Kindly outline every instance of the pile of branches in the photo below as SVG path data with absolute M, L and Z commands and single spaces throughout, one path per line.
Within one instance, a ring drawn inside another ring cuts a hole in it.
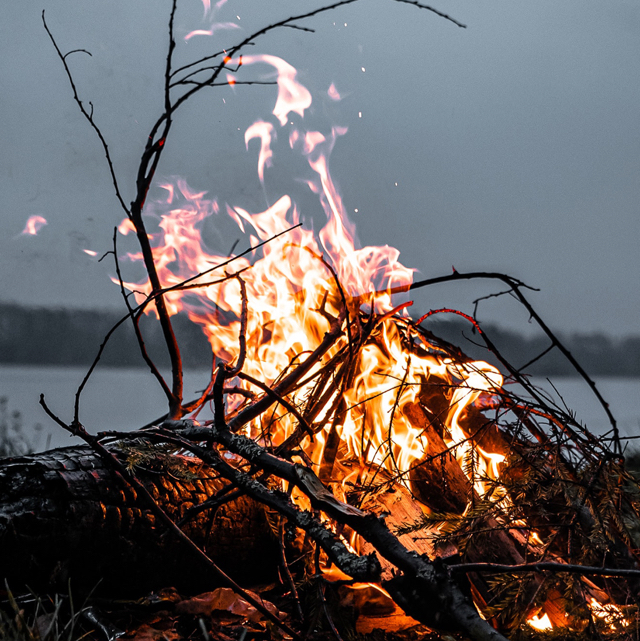
M 421 381 L 416 403 L 393 408 L 388 431 L 391 440 L 394 413 L 402 411 L 429 441 L 425 455 L 408 470 L 384 471 L 369 462 L 349 461 L 339 436 L 341 420 L 347 410 L 343 394 L 369 345 L 385 349 L 380 335 L 391 328 L 401 336 L 403 348 L 409 354 L 431 355 L 450 368 L 470 361 L 456 348 L 424 329 L 425 317 L 416 323 L 393 311 L 382 314 L 363 310 L 360 300 L 348 298 L 334 273 L 338 314 L 325 313 L 330 327 L 313 352 L 296 356 L 271 384 L 245 374 L 247 298 L 241 274 L 223 276 L 237 279 L 243 296 L 239 356 L 233 364 L 218 362 L 207 389 L 194 401 L 184 401 L 180 352 L 164 297 L 172 290 L 201 286 L 205 272 L 168 289 L 160 282 L 143 216 L 145 202 L 177 110 L 200 89 L 217 85 L 230 60 L 262 34 L 281 27 L 297 27 L 298 21 L 346 2 L 280 21 L 249 36 L 235 47 L 173 70 L 175 0 L 170 15 L 164 111 L 152 128 L 140 162 L 132 205 L 125 204 L 106 144 L 90 110 L 80 100 L 65 56 L 47 30 L 69 77 L 76 102 L 102 142 L 119 202 L 135 229 L 152 290 L 144 302 L 134 307 L 125 293 L 114 240 L 113 255 L 128 313 L 121 322 L 131 321 L 137 332 L 141 353 L 166 395 L 170 411 L 140 431 L 89 433 L 79 418 L 80 395 L 98 361 L 111 332 L 76 395 L 74 419 L 63 422 L 41 397 L 44 409 L 63 429 L 80 438 L 132 497 L 140 514 L 152 515 L 156 536 L 171 537 L 198 559 L 201 575 L 236 592 L 285 635 L 299 640 L 310 627 L 297 597 L 301 583 L 314 581 L 322 601 L 327 585 L 377 584 L 410 617 L 434 630 L 459 633 L 475 640 L 501 640 L 535 614 L 546 614 L 554 626 L 596 634 L 619 633 L 637 635 L 638 553 L 640 546 L 640 496 L 637 481 L 624 469 L 623 450 L 613 416 L 611 434 L 597 439 L 568 413 L 531 385 L 522 370 L 507 362 L 473 318 L 468 318 L 488 348 L 501 362 L 509 381 L 519 385 L 521 396 L 504 386 L 484 395 L 459 420 L 470 452 L 462 458 L 450 443 L 445 419 L 453 389 L 464 384 L 463 378 L 447 380 L 433 376 Z M 268 509 L 281 553 L 280 574 L 292 602 L 290 617 L 276 613 L 219 567 L 188 528 L 191 521 L 243 496 Z M 204 495 L 196 495 L 190 510 L 175 510 L 156 496 L 132 451 L 153 452 L 156 447 L 171 457 L 185 456 L 215 482 Z M 414 284 L 412 289 L 446 281 L 486 278 L 503 282 L 550 338 L 550 349 L 560 349 L 602 400 L 594 384 L 531 307 L 523 292 L 525 284 L 506 275 L 486 273 L 454 274 Z M 165 381 L 145 349 L 138 321 L 150 304 L 156 309 L 172 364 L 171 381 Z M 305 457 L 303 446 L 322 432 L 328 435 L 322 459 L 315 469 Z M 477 471 L 477 449 L 502 455 L 497 476 Z M 283 442 L 274 445 L 270 431 L 283 412 L 292 417 L 296 427 Z M 243 380 L 258 390 L 228 412 L 226 397 L 239 392 L 236 381 Z M 198 422 L 189 416 L 208 402 L 213 405 L 213 420 Z M 338 640 L 342 633 L 326 607 L 326 626 Z M 341 484 L 348 466 L 361 466 L 345 488 Z M 244 430 L 249 423 L 260 424 L 260 434 L 251 439 Z M 301 399 L 293 395 L 302 384 L 312 386 L 312 392 Z M 400 394 L 407 380 L 394 381 Z M 306 561 L 292 566 L 291 554 Z
M 440 359 L 466 362 L 463 354 L 416 323 L 395 315 L 345 314 L 336 318 L 315 351 L 300 362 L 296 359 L 272 387 L 256 382 L 263 389 L 230 413 L 225 410 L 225 396 L 238 390 L 227 383 L 243 376 L 244 348 L 235 366 L 219 365 L 205 400 L 213 402 L 214 420 L 201 422 L 168 417 L 134 433 L 106 432 L 91 436 L 80 423 L 64 424 L 41 402 L 50 415 L 65 429 L 82 438 L 123 481 L 135 490 L 139 502 L 156 517 L 160 531 L 167 530 L 196 553 L 209 575 L 234 589 L 290 635 L 298 637 L 294 622 L 279 620 L 243 590 L 206 555 L 184 531 L 190 519 L 244 495 L 268 508 L 277 518 L 277 527 L 304 534 L 297 553 L 307 558 L 296 573 L 288 570 L 286 545 L 281 551 L 289 590 L 295 596 L 298 583 L 310 580 L 329 582 L 322 574 L 334 564 L 342 573 L 339 584 L 379 583 L 408 616 L 434 629 L 463 633 L 473 639 L 498 639 L 535 614 L 544 611 L 555 626 L 601 633 L 621 630 L 635 634 L 639 578 L 636 553 L 640 539 L 640 491 L 637 481 L 625 471 L 617 437 L 597 438 L 518 375 L 530 394 L 528 400 L 501 388 L 471 407 L 459 421 L 472 448 L 461 462 L 456 457 L 455 447 L 447 447 L 444 420 L 455 384 L 434 376 L 422 384 L 417 403 L 402 410 L 428 436 L 428 452 L 405 474 L 390 475 L 369 462 L 344 493 L 339 484 L 348 466 L 363 463 L 344 459 L 344 444 L 331 438 L 342 416 L 339 403 L 319 421 L 319 399 L 337 396 L 369 344 L 379 344 L 382 324 L 391 322 L 402 334 L 406 349 L 430 353 Z M 217 478 L 220 487 L 181 515 L 168 515 L 136 473 L 136 459 L 129 466 L 121 448 L 128 442 L 145 451 L 145 444 L 170 448 L 175 454 L 187 453 Z M 386 519 L 382 496 L 391 488 L 402 494 L 402 502 L 427 506 L 413 511 L 413 520 Z M 330 425 L 319 476 L 305 460 L 300 444 Z M 278 405 L 294 417 L 298 427 L 282 444 L 271 445 L 269 435 L 273 423 L 281 418 L 273 410 Z M 477 448 L 503 455 L 498 478 L 473 472 Z M 292 392 L 311 379 L 316 387 L 304 402 L 292 403 Z M 244 427 L 259 418 L 263 435 L 255 440 L 245 435 Z M 336 344 L 342 345 L 331 359 L 316 367 Z M 474 487 L 477 480 L 489 487 L 481 497 Z

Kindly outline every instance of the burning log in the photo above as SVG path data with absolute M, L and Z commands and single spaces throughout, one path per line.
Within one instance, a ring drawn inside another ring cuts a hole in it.
M 463 472 L 455 457 L 455 453 L 447 447 L 441 435 L 434 427 L 432 422 L 428 420 L 426 412 L 418 405 L 410 404 L 404 407 L 405 414 L 414 426 L 422 430 L 428 444 L 422 459 L 416 463 L 409 473 L 411 488 L 416 498 L 435 512 L 451 512 L 461 514 L 466 509 L 473 494 L 473 489 L 468 478 Z
M 0 471 L 0 573 L 15 590 L 26 585 L 37 591 L 54 590 L 66 592 L 69 578 L 75 593 L 86 594 L 96 589 L 101 593 L 135 596 L 162 587 L 171 586 L 191 592 L 209 588 L 211 583 L 190 551 L 177 543 L 162 527 L 147 507 L 139 501 L 135 491 L 116 474 L 88 447 L 71 447 L 3 461 Z M 224 569 L 239 573 L 254 581 L 273 575 L 277 549 L 262 507 L 245 497 L 239 497 L 208 514 L 202 513 L 189 520 L 184 527 L 185 533 Z M 142 444 L 111 449 L 125 464 L 134 463 L 137 476 L 162 508 L 178 522 L 193 505 L 200 504 L 220 490 L 223 484 L 217 474 L 201 462 Z

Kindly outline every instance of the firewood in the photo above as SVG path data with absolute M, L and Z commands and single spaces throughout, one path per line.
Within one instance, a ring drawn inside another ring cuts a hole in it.
M 113 473 L 90 448 L 81 446 L 56 449 L 46 453 L 5 460 L 0 467 L 0 573 L 15 590 L 26 585 L 35 590 L 54 589 L 66 591 L 69 578 L 74 592 L 85 593 L 93 589 L 122 596 L 136 595 L 161 587 L 171 586 L 190 592 L 211 589 L 210 577 L 205 579 L 193 554 L 157 526 L 155 517 L 138 502 L 135 492 Z M 199 514 L 185 525 L 185 532 L 230 574 L 254 581 L 269 576 L 276 569 L 277 549 L 262 507 L 244 496 L 211 512 Z M 223 487 L 224 483 L 205 465 L 187 457 L 164 453 L 158 456 L 150 456 L 136 467 L 136 473 L 163 509 L 174 519 L 180 519 L 193 504 L 200 503 Z M 128 454 L 111 445 L 122 461 Z
M 422 461 L 411 470 L 410 477 L 412 491 L 416 498 L 436 512 L 462 513 L 472 499 L 479 500 L 469 481 L 426 412 L 418 403 L 405 406 L 404 411 L 414 425 L 418 425 L 427 437 L 429 444 Z M 464 560 L 468 562 L 482 562 L 518 565 L 525 562 L 523 541 L 498 523 L 494 517 L 484 519 L 483 533 L 477 533 L 464 551 Z M 481 430 L 477 427 L 486 422 L 480 414 L 469 413 L 465 418 L 465 426 L 470 433 L 477 432 L 482 435 L 478 440 L 486 447 L 486 440 L 506 451 L 505 440 L 494 425 Z M 491 605 L 491 590 L 482 574 L 471 573 L 469 577 L 476 602 L 485 606 Z M 554 626 L 562 627 L 567 624 L 561 596 L 553 592 L 544 607 Z M 431 559 L 437 555 L 446 556 L 455 552 L 450 543 L 445 550 L 436 548 L 430 552 Z M 530 595 L 532 598 L 541 581 L 535 579 L 531 584 Z M 509 629 L 511 622 L 507 620 L 502 623 Z M 410 494 L 404 501 L 411 501 Z
M 409 476 L 412 490 L 418 499 L 432 510 L 438 512 L 449 512 L 462 513 L 467 505 L 471 496 L 472 489 L 468 479 L 457 462 L 453 453 L 449 451 L 442 437 L 437 431 L 425 412 L 418 404 L 410 404 L 404 407 L 404 414 L 411 420 L 412 424 L 419 427 L 427 438 L 428 444 L 424 457 L 411 470 Z

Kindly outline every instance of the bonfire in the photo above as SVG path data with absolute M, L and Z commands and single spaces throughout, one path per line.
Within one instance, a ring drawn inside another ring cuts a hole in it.
M 640 504 L 637 480 L 626 471 L 615 420 L 610 434 L 599 439 L 531 384 L 525 373 L 505 360 L 474 318 L 449 309 L 434 310 L 412 319 L 410 291 L 438 282 L 487 277 L 504 282 L 598 394 L 597 389 L 530 306 L 524 283 L 503 274 L 459 273 L 416 282 L 394 247 L 360 247 L 329 172 L 329 153 L 344 129 L 322 132 L 305 129 L 302 120 L 313 99 L 290 65 L 276 56 L 241 54 L 259 33 L 230 49 L 179 69 L 172 69 L 174 3 L 171 17 L 165 112 L 153 128 L 141 162 L 135 201 L 128 207 L 115 187 L 126 215 L 114 237 L 115 277 L 139 337 L 141 353 L 167 396 L 169 411 L 152 424 L 128 433 L 89 432 L 80 420 L 78 399 L 74 419 L 68 424 L 57 417 L 43 397 L 42 406 L 62 427 L 86 440 L 87 447 L 15 460 L 3 469 L 6 497 L 14 491 L 16 504 L 26 505 L 20 478 L 37 465 L 46 471 L 32 499 L 41 511 L 61 509 L 35 499 L 46 494 L 47 478 L 62 478 L 77 501 L 70 469 L 94 476 L 100 517 L 79 522 L 78 546 L 89 546 L 94 534 L 108 562 L 96 565 L 102 578 L 70 561 L 63 579 L 86 571 L 112 589 L 119 579 L 133 586 L 126 567 L 139 562 L 150 579 L 149 568 L 191 555 L 181 581 L 186 591 L 209 588 L 209 597 L 168 599 L 183 613 L 195 613 L 204 638 L 238 634 L 264 635 L 265 624 L 278 639 L 367 633 L 373 630 L 459 633 L 474 639 L 501 639 L 519 629 L 534 635 L 552 629 L 592 635 L 637 635 L 638 560 Z M 278 92 L 271 120 L 252 123 L 244 137 L 251 151 L 259 141 L 258 171 L 261 182 L 271 162 L 275 128 L 313 172 L 307 187 L 319 197 L 327 222 L 316 234 L 287 194 L 258 214 L 219 202 L 181 180 L 160 185 L 166 197 L 147 203 L 148 192 L 176 110 L 194 91 L 223 80 L 233 85 L 252 69 L 266 67 L 273 71 Z M 180 352 L 170 319 L 183 313 L 200 326 L 211 346 L 213 369 L 198 398 L 184 400 Z M 428 329 L 434 315 L 461 314 L 502 367 L 471 359 Z M 250 241 L 247 250 L 226 256 L 213 254 L 201 239 L 202 223 L 210 216 L 229 216 Z M 146 352 L 139 322 L 143 313 L 155 316 L 162 326 L 172 363 L 171 379 L 167 381 Z M 257 556 L 232 559 L 224 541 L 234 524 L 258 511 L 263 524 L 243 538 L 242 547 L 263 549 L 261 574 L 250 575 Z M 55 555 L 43 556 L 4 571 L 12 579 L 35 583 L 54 580 Z M 122 276 L 123 260 L 142 262 L 148 278 L 131 283 Z M 121 257 L 116 237 L 136 234 L 141 250 Z M 216 623 L 211 610 L 230 611 L 237 619 L 229 629 Z M 269 588 L 245 589 L 257 575 Z M 114 496 L 119 495 L 117 528 L 112 522 Z M 75 94 L 79 105 L 94 128 L 93 116 Z M 291 26 L 302 15 L 268 27 Z M 18 508 L 4 508 L 18 524 Z M 4 567 L 11 568 L 11 551 L 5 552 Z M 135 519 L 148 524 L 136 534 Z M 71 79 L 67 59 L 55 46 Z M 227 525 L 214 520 L 223 510 Z M 17 549 L 25 553 L 16 527 Z

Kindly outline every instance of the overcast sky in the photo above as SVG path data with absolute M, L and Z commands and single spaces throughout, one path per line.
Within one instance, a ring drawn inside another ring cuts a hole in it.
M 332 125 L 348 126 L 349 132 L 337 142 L 330 167 L 363 243 L 396 245 L 405 265 L 419 269 L 418 279 L 459 271 L 503 271 L 541 289 L 531 299 L 551 326 L 568 331 L 603 331 L 614 334 L 637 333 L 640 310 L 640 6 L 636 0 L 493 1 L 443 0 L 434 5 L 469 26 L 464 30 L 426 11 L 390 0 L 366 0 L 308 21 L 316 34 L 284 29 L 261 40 L 250 52 L 280 55 L 299 69 L 299 78 L 315 95 L 309 125 L 327 132 Z M 75 54 L 68 59 L 83 99 L 94 103 L 95 117 L 108 139 L 126 198 L 131 199 L 136 166 L 147 134 L 162 108 L 162 86 L 168 2 L 156 0 L 34 0 L 0 5 L 0 279 L 0 300 L 30 304 L 99 307 L 121 306 L 117 289 L 108 279 L 112 265 L 99 265 L 81 250 L 108 251 L 113 227 L 122 219 L 98 141 L 76 107 L 60 64 L 41 24 L 42 8 L 62 50 L 85 48 L 94 55 Z M 179 113 L 158 177 L 184 176 L 195 189 L 256 212 L 290 189 L 307 217 L 321 221 L 296 178 L 299 167 L 286 153 L 267 170 L 265 192 L 256 177 L 256 148 L 245 151 L 243 132 L 256 118 L 269 119 L 276 97 L 272 86 L 211 89 Z M 236 24 L 235 29 L 184 41 L 189 30 L 207 28 L 200 0 L 182 0 L 178 17 L 179 61 L 195 59 L 269 22 L 320 2 L 226 2 L 217 19 Z M 420 312 L 449 304 L 470 312 L 474 298 L 501 288 L 472 284 L 424 291 L 415 303 Z M 482 303 L 480 317 L 527 330 L 527 320 L 510 301 Z M 235 238 L 231 229 L 213 222 L 207 232 L 212 244 L 228 250 Z M 49 223 L 35 236 L 19 235 L 31 215 L 42 215 Z M 332 82 L 344 99 L 336 103 L 325 95 Z

